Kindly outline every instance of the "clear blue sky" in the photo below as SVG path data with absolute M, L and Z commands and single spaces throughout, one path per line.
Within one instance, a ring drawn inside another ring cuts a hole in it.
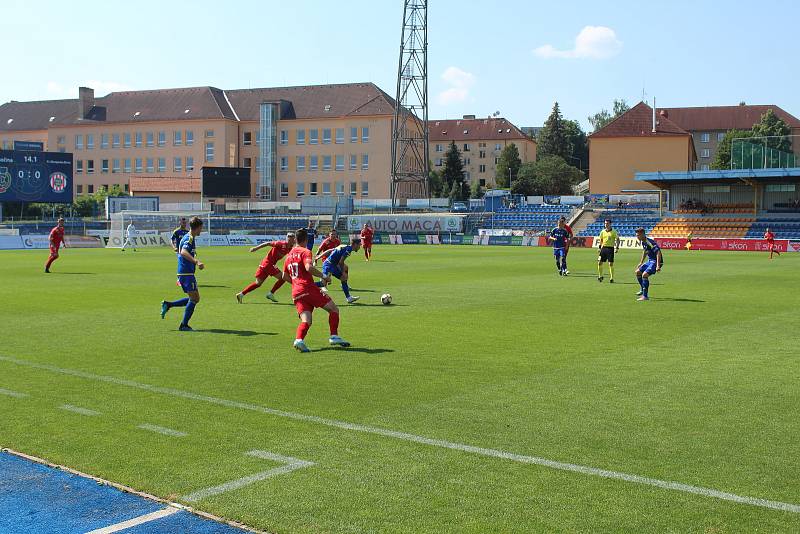
M 797 23 L 800 18 L 800 4 L 789 0 L 763 0 L 757 4 L 731 1 L 599 1 L 573 0 L 557 2 L 514 0 L 495 2 L 431 0 L 429 11 L 429 65 L 431 118 L 454 118 L 470 113 L 485 116 L 497 111 L 520 126 L 541 125 L 557 99 L 566 117 L 578 120 L 588 129 L 587 116 L 621 97 L 632 103 L 640 101 L 643 91 L 663 106 L 733 105 L 742 102 L 778 105 L 799 116 Z M 188 1 L 158 0 L 73 2 L 4 0 L 0 8 L 4 46 L 0 101 L 76 97 L 78 84 L 94 85 L 99 96 L 117 88 L 144 89 L 209 85 L 232 88 L 372 81 L 394 95 L 402 4 L 401 0 Z

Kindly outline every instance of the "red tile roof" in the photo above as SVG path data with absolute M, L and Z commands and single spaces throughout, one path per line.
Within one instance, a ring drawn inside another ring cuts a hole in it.
M 689 132 L 685 130 L 668 118 L 661 116 L 656 116 L 656 133 L 653 132 L 652 117 L 653 109 L 644 102 L 641 102 L 599 130 L 590 135 L 591 138 L 630 137 L 680 136 L 690 136 Z
M 685 107 L 681 108 L 657 108 L 661 111 L 666 111 L 669 119 L 678 124 L 683 128 L 690 131 L 713 130 L 722 130 L 726 131 L 731 129 L 750 130 L 754 124 L 759 123 L 761 117 L 768 109 L 772 109 L 775 114 L 793 128 L 800 128 L 800 120 L 779 107 L 774 105 L 742 105 L 736 106 Z
M 429 121 L 429 138 L 430 142 L 443 141 L 493 140 L 530 139 L 523 132 L 509 121 L 503 118 L 495 118 L 479 119 L 438 120 Z
M 201 180 L 194 178 L 164 177 L 130 177 L 130 189 L 132 193 L 155 192 L 201 193 Z

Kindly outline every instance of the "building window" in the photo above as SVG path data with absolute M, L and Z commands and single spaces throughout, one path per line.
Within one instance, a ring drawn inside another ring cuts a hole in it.
M 330 128 L 326 128 L 324 129 L 323 130 L 323 144 L 331 144 L 331 133 L 332 133 Z
M 704 143 L 708 143 L 710 140 L 710 134 L 708 133 L 702 133 L 701 136 L 701 142 Z
M 131 172 L 131 159 L 126 157 L 123 161 L 123 170 L 126 174 Z
M 352 196 L 356 196 L 357 194 L 357 182 L 350 182 L 350 193 L 348 193 Z
M 329 182 L 323 182 L 323 188 L 322 192 L 323 196 L 330 196 L 331 194 L 331 183 Z
M 134 168 L 136 173 L 141 173 L 143 169 L 142 162 L 142 158 L 135 158 L 135 166 Z
M 129 191 L 129 183 L 125 183 L 124 186 L 124 190 L 127 194 Z
M 498 151 L 502 150 L 502 147 L 500 143 L 497 143 L 495 146 L 495 150 Z
M 76 163 L 76 173 L 82 173 L 83 171 L 83 160 L 77 160 Z
M 701 167 L 701 171 L 708 171 L 709 169 L 709 165 L 707 164 L 702 164 Z
M 206 129 L 204 133 L 205 138 L 213 138 L 215 137 L 215 133 L 213 129 Z
M 194 171 L 193 156 L 187 156 L 185 162 L 185 167 L 186 171 Z
M 362 127 L 361 132 L 361 139 L 362 143 L 368 143 L 369 141 L 369 128 L 367 127 Z
M 479 173 L 485 173 L 486 171 L 486 165 L 482 165 L 484 164 L 480 165 L 479 166 Z
M 109 160 L 107 159 L 102 159 L 101 162 L 101 173 L 108 173 L 109 169 Z
M 499 162 L 499 159 L 500 158 L 496 157 L 494 159 L 494 163 L 496 166 Z
M 57 136 L 57 144 L 61 145 L 65 144 L 65 141 L 66 137 L 62 135 L 61 136 Z
M 296 170 L 299 171 L 304 171 L 305 169 L 305 156 L 297 156 L 296 159 Z
M 349 166 L 351 170 L 356 170 L 357 168 L 357 155 L 351 153 L 350 158 L 350 164 Z
M 107 149 L 109 145 L 109 135 L 107 134 L 101 134 L 101 148 L 103 149 Z
M 205 160 L 208 162 L 213 162 L 214 160 L 214 143 L 212 142 L 206 142 L 205 145 Z
M 297 182 L 296 185 L 296 197 L 303 197 L 305 194 L 305 190 L 304 183 L 302 182 Z
M 796 184 L 768 184 L 764 186 L 766 192 L 796 192 Z
M 366 171 L 369 167 L 369 158 L 368 154 L 363 154 L 362 157 L 362 163 L 361 168 Z
M 323 158 L 323 170 L 331 170 L 332 160 L 332 156 L 328 155 L 324 155 Z
M 183 133 L 181 130 L 177 130 L 173 132 L 173 145 L 176 146 L 181 146 L 183 143 Z
M 151 173 L 153 173 L 155 169 L 154 166 L 154 162 L 153 158 L 147 158 L 146 161 L 146 172 Z
M 361 194 L 362 197 L 366 197 L 369 196 L 369 182 L 365 181 L 362 181 L 361 185 L 362 189 Z
M 353 143 L 357 143 L 358 141 L 358 128 L 356 127 L 351 127 L 350 142 Z
M 466 142 L 463 146 L 463 151 L 465 152 L 469 152 L 470 150 L 470 145 L 467 143 Z
M 143 136 L 141 132 L 136 132 L 135 135 L 135 145 L 136 147 L 140 147 L 142 146 L 142 142 Z
M 248 131 L 244 131 L 246 132 L 243 132 L 243 145 L 246 146 L 250 146 L 252 143 L 252 132 Z
M 119 173 L 120 171 L 120 159 L 115 157 L 112 161 L 112 173 Z
M 166 162 L 165 158 L 159 156 L 158 161 L 158 171 L 162 173 L 166 171 Z
M 75 138 L 75 148 L 76 150 L 80 150 L 84 148 L 83 141 L 83 136 L 81 135 L 76 135 Z M 6 144 L 5 139 L 3 143 L 5 149 Z
M 343 144 L 344 142 L 344 128 L 336 128 L 335 135 L 335 143 L 338 144 Z
M 480 179 L 479 182 L 479 186 L 481 187 L 485 187 L 486 185 L 486 180 L 484 179 Z
M 94 172 L 94 160 L 87 160 L 87 174 L 93 174 Z
M 437 158 L 435 161 L 435 166 L 437 167 L 441 167 L 443 164 L 443 159 L 441 158 Z
M 147 132 L 146 135 L 146 146 L 149 147 L 153 147 L 154 145 L 154 133 L 152 132 Z
M 180 157 L 174 157 L 173 168 L 174 172 L 182 172 L 182 158 Z
M 83 193 L 83 188 L 82 184 L 78 184 L 76 187 L 76 193 L 79 195 Z
M 704 158 L 709 158 L 710 156 L 710 149 L 706 148 L 702 149 L 701 150 L 701 157 Z
M 93 184 L 88 184 L 87 187 L 87 193 L 89 194 L 93 194 L 94 192 L 94 188 Z
M 309 195 L 314 196 L 318 195 L 318 186 L 317 182 L 311 182 L 309 186 Z
M 287 145 L 288 143 L 288 131 L 284 130 L 280 130 L 280 144 L 283 145 Z
M 161 147 L 165 146 L 166 142 L 166 132 L 164 131 L 159 131 L 158 134 L 158 146 Z
M 335 194 L 338 196 L 343 196 L 344 194 L 344 182 L 339 181 L 335 183 Z
M 280 170 L 283 171 L 288 171 L 288 157 L 286 156 L 282 156 L 280 160 Z
M 435 147 L 435 152 L 439 152 L 439 153 L 443 152 L 443 145 L 441 144 L 436 144 Z
M 317 145 L 318 143 L 318 136 L 319 134 L 318 129 L 310 129 L 309 132 L 309 144 L 312 145 Z
M 717 141 L 721 143 L 727 133 L 722 132 L 718 132 L 720 133 L 717 133 Z
M 112 148 L 119 148 L 120 146 L 120 135 L 119 133 L 115 133 L 113 134 L 112 135 Z
M 130 148 L 131 146 L 131 133 L 127 132 L 123 134 L 123 144 L 124 148 Z
M 186 146 L 192 146 L 193 144 L 193 131 L 191 130 L 186 130 L 185 135 L 185 142 Z
M 246 158 L 243 158 L 243 162 L 242 166 L 245 168 L 251 168 L 252 158 L 248 157 L 244 157 Z
M 86 137 L 86 148 L 89 149 L 93 149 L 94 147 L 94 135 L 92 134 L 87 134 Z
M 313 155 L 311 156 L 310 157 L 310 170 L 314 171 L 318 170 L 318 156 L 314 155 Z
M 482 150 L 480 151 L 479 152 L 479 158 L 484 159 L 482 158 L 486 158 L 486 152 Z
M 299 145 L 304 145 L 306 141 L 305 140 L 306 138 L 304 129 L 298 129 L 296 132 L 296 144 Z
M 280 197 L 285 198 L 289 196 L 289 188 L 287 183 L 282 182 L 281 184 L 280 182 Z
M 335 170 L 339 171 L 343 171 L 345 166 L 344 161 L 344 155 L 336 155 L 335 166 Z

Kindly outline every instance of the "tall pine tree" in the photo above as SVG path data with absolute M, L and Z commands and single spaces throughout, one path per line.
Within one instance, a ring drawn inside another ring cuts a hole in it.
M 442 172 L 443 184 L 443 191 L 447 193 L 452 200 L 464 200 L 468 195 L 468 189 L 465 183 L 465 174 L 461 157 L 461 153 L 455 143 L 452 141 L 445 156 L 445 167 Z
M 503 148 L 496 167 L 496 174 L 495 179 L 497 186 L 503 188 L 510 187 L 512 181 L 517 175 L 522 164 L 517 146 L 513 142 Z
M 538 144 L 537 149 L 537 160 L 548 156 L 558 156 L 567 161 L 572 152 L 570 143 L 567 134 L 566 126 L 560 110 L 558 102 L 555 102 L 551 113 L 539 134 L 537 140 Z

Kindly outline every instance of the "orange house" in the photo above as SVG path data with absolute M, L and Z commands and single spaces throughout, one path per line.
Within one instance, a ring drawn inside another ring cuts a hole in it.
M 639 172 L 677 171 L 695 170 L 697 159 L 691 134 L 673 122 L 663 114 L 654 117 L 652 108 L 643 101 L 627 112 L 589 136 L 590 194 L 617 194 L 627 191 L 647 189 L 658 191 L 653 185 L 635 181 L 635 175 Z

